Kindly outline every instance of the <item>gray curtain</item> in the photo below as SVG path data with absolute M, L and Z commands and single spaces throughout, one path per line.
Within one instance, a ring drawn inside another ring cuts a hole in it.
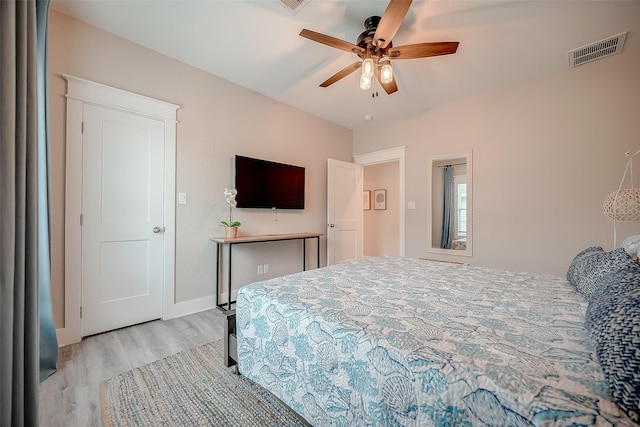
M 46 213 L 46 206 L 39 210 L 39 174 L 38 65 L 37 44 L 38 22 L 36 0 L 1 0 L 0 6 L 0 123 L 0 266 L 0 426 L 38 426 L 39 360 L 40 348 L 39 276 L 49 277 L 48 258 L 44 268 L 40 268 L 39 239 L 39 216 Z
M 453 204 L 453 166 L 447 165 L 442 168 L 443 172 L 443 216 L 440 247 L 444 249 L 450 249 L 452 242 L 452 224 L 453 216 L 452 218 Z

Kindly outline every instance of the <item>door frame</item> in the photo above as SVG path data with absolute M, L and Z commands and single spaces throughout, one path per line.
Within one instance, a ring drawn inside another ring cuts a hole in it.
M 401 146 L 393 148 L 374 152 L 356 155 L 353 156 L 354 162 L 364 167 L 378 164 L 387 163 L 395 161 L 399 161 L 399 256 L 405 257 L 405 218 L 406 214 L 405 205 L 405 156 L 406 146 Z M 364 231 L 362 228 L 361 232 L 364 239 Z
M 164 121 L 165 154 L 164 195 L 164 261 L 162 303 L 162 319 L 173 318 L 175 291 L 175 213 L 176 139 L 177 111 L 180 106 L 72 76 L 63 74 L 62 76 L 67 82 L 66 100 L 67 104 L 66 143 L 65 200 L 65 246 L 64 263 L 65 291 L 64 328 L 57 329 L 58 341 L 61 346 L 81 341 L 81 319 L 80 312 L 82 297 L 81 241 L 82 233 L 81 225 L 82 199 L 82 142 L 83 110 L 86 103 Z

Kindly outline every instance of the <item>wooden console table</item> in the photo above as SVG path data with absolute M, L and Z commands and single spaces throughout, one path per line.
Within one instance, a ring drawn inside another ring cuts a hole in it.
M 324 234 L 320 233 L 291 233 L 287 234 L 272 234 L 252 236 L 244 236 L 233 238 L 216 237 L 209 239 L 216 244 L 217 249 L 216 276 L 216 303 L 218 308 L 224 311 L 230 311 L 231 305 L 236 301 L 231 301 L 231 278 L 232 246 L 239 244 L 244 244 L 293 240 L 302 240 L 303 244 L 303 271 L 306 270 L 306 239 L 316 238 L 317 244 L 317 267 L 320 267 L 320 237 Z M 227 244 L 229 248 L 228 265 L 228 270 L 227 303 L 221 303 L 218 300 L 219 293 L 222 258 L 222 246 Z

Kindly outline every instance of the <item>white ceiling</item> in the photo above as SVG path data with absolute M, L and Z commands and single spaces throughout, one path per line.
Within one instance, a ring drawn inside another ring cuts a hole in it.
M 298 34 L 304 28 L 355 43 L 366 17 L 383 14 L 388 1 L 342 1 L 310 0 L 295 14 L 281 4 L 279 0 L 227 1 L 144 0 L 140 1 L 52 0 L 53 9 L 270 97 L 352 129 L 367 126 L 366 116 L 372 116 L 375 123 L 419 114 L 440 104 L 568 68 L 568 51 L 628 30 L 624 51 L 640 48 L 640 1 L 414 1 L 402 25 L 393 40 L 395 46 L 415 43 L 441 41 L 460 41 L 458 52 L 453 55 L 392 62 L 399 91 L 389 96 L 377 85 L 367 92 L 359 89 L 358 71 L 327 88 L 317 86 L 336 72 L 357 60 L 355 55 L 302 38 Z M 374 90 L 378 91 L 379 97 L 371 97 Z

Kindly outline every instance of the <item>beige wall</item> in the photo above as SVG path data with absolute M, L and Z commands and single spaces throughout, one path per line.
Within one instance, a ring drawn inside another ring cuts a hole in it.
M 176 279 L 175 302 L 181 302 L 211 296 L 214 291 L 214 247 L 208 238 L 223 234 L 218 222 L 228 217 L 228 208 L 222 195 L 224 188 L 232 185 L 231 165 L 234 154 L 239 154 L 303 166 L 306 170 L 306 206 L 304 211 L 278 211 L 277 216 L 271 211 L 239 209 L 234 212 L 234 218 L 242 221 L 241 234 L 280 233 L 305 231 L 326 232 L 326 158 L 350 161 L 352 152 L 352 131 L 273 100 L 58 13 L 52 10 L 49 25 L 51 154 L 53 210 L 52 245 L 52 287 L 56 326 L 64 326 L 64 170 L 65 82 L 60 75 L 64 73 L 180 105 L 177 129 L 177 191 L 188 193 L 188 204 L 176 207 Z M 238 280 L 249 282 L 301 269 L 300 245 L 285 242 L 274 246 L 259 245 L 237 252 Z M 271 266 L 269 275 L 257 276 L 257 265 L 267 263 Z
M 371 209 L 363 211 L 363 255 L 369 257 L 399 254 L 399 169 L 399 161 L 395 161 L 363 167 L 363 190 L 370 190 L 371 200 Z M 378 189 L 386 189 L 386 210 L 374 210 L 374 192 Z
M 618 187 L 626 164 L 625 151 L 640 149 L 640 50 L 624 53 L 499 90 L 467 98 L 432 110 L 417 117 L 406 118 L 391 124 L 370 126 L 354 132 L 354 153 L 359 154 L 406 144 L 406 201 L 416 200 L 416 209 L 406 211 L 406 256 L 452 259 L 478 265 L 499 267 L 514 270 L 564 275 L 569 264 L 577 252 L 590 245 L 599 245 L 611 250 L 613 243 L 613 224 L 602 214 L 602 204 L 606 196 Z M 473 149 L 473 257 L 444 257 L 427 253 L 427 215 L 428 201 L 427 158 L 466 152 Z M 640 230 L 640 223 L 620 223 L 618 245 L 625 236 Z M 636 157 L 636 170 L 640 169 L 640 158 Z M 637 173 L 635 186 L 640 185 Z

